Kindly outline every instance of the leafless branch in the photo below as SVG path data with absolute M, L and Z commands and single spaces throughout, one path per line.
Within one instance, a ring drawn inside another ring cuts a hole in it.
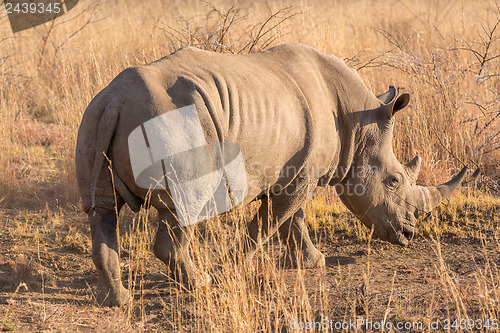
M 500 73 L 486 74 L 484 72 L 488 64 L 494 60 L 500 58 L 500 54 L 490 55 L 493 48 L 493 44 L 499 40 L 500 36 L 496 36 L 497 30 L 500 25 L 500 19 L 498 19 L 496 23 L 490 28 L 482 27 L 484 33 L 479 35 L 480 41 L 473 42 L 465 41 L 462 42 L 466 45 L 449 49 L 455 51 L 466 51 L 471 53 L 476 58 L 478 67 L 476 74 L 479 84 L 490 78 L 500 76 Z
M 291 9 L 291 7 L 285 7 L 273 13 L 260 25 L 256 34 L 244 47 L 240 49 L 237 53 L 241 53 L 246 50 L 246 53 L 251 53 L 253 49 L 259 42 L 263 37 L 275 29 L 279 26 L 286 21 L 291 19 L 295 16 L 303 13 L 297 12 L 289 14 L 288 13 Z M 272 36 L 273 37 L 268 38 L 264 44 L 266 48 L 276 37 Z M 268 24 L 275 19 L 279 20 L 272 26 L 268 27 Z M 279 16 L 284 13 L 287 15 L 281 18 Z
M 46 61 L 45 53 L 46 53 L 48 41 L 52 46 L 53 58 L 56 58 L 57 54 L 63 47 L 69 41 L 80 32 L 90 25 L 100 21 L 95 19 L 95 15 L 101 5 L 99 2 L 88 7 L 83 9 L 74 16 L 68 19 L 64 20 L 52 20 L 48 28 L 44 31 L 35 27 L 35 31 L 40 34 L 43 42 L 41 49 L 39 53 L 40 57 L 38 64 L 39 69 L 44 60 Z M 87 19 L 68 36 L 65 40 L 60 43 L 56 41 L 50 39 L 52 33 L 56 27 L 61 25 L 72 21 L 85 15 L 88 15 Z
M 99 2 L 91 7 L 82 11 L 82 12 L 77 15 L 78 16 L 89 11 L 90 11 L 90 14 L 85 22 L 81 25 L 60 44 L 56 46 L 54 46 L 55 52 L 54 50 L 55 56 L 61 50 L 64 45 L 80 32 L 86 28 L 88 26 L 94 23 L 98 22 L 98 21 L 94 19 L 95 14 L 99 7 Z
M 243 47 L 237 45 L 233 45 L 230 38 L 231 34 L 235 29 L 236 23 L 244 20 L 248 15 L 243 15 L 235 2 L 226 10 L 221 10 L 210 3 L 204 0 L 204 2 L 210 9 L 206 19 L 206 24 L 193 28 L 191 23 L 194 19 L 180 18 L 180 28 L 175 28 L 158 20 L 157 28 L 168 34 L 171 40 L 175 40 L 182 45 L 191 45 L 218 52 L 241 53 L 247 53 L 251 52 L 258 47 L 260 49 L 268 47 L 271 43 L 279 37 L 277 30 L 284 22 L 301 13 L 290 13 L 291 8 L 287 7 L 273 13 L 263 22 L 255 25 L 249 29 L 244 29 L 250 32 L 250 37 Z M 218 16 L 214 23 L 210 15 L 214 13 Z

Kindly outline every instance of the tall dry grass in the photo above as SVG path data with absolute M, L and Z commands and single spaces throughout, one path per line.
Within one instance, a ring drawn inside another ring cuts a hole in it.
M 498 1 L 395 1 L 324 1 L 306 0 L 270 2 L 260 1 L 233 3 L 226 1 L 150 1 L 141 3 L 116 0 L 96 3 L 89 0 L 81 0 L 76 9 L 51 23 L 13 35 L 3 15 L 0 25 L 0 205 L 14 210 L 79 205 L 73 160 L 77 129 L 83 113 L 90 100 L 124 68 L 149 63 L 187 44 L 220 52 L 238 53 L 253 52 L 287 42 L 301 42 L 345 59 L 347 64 L 357 69 L 369 88 L 376 93 L 385 92 L 390 84 L 406 88 L 411 94 L 411 105 L 398 115 L 394 141 L 395 153 L 403 163 L 418 153 L 423 159 L 420 183 L 432 184 L 444 181 L 465 164 L 481 167 L 483 174 L 476 184 L 480 189 L 498 195 L 500 179 L 500 93 L 499 79 L 500 11 Z M 355 319 L 361 316 L 374 319 L 457 318 L 461 319 L 498 317 L 500 274 L 485 250 L 482 265 L 477 265 L 476 284 L 470 289 L 462 289 L 443 261 L 439 238 L 452 227 L 435 217 L 422 226 L 423 234 L 430 236 L 436 259 L 433 263 L 435 289 L 431 295 L 410 291 L 419 301 L 405 302 L 405 293 L 393 286 L 385 295 L 373 291 L 373 268 L 369 259 L 362 271 L 362 291 L 352 287 L 357 281 L 339 266 L 337 277 L 326 276 L 323 272 L 297 271 L 292 274 L 276 269 L 277 245 L 267 247 L 258 257 L 260 275 L 256 278 L 226 255 L 229 247 L 238 243 L 241 228 L 229 227 L 218 218 L 199 230 L 198 235 L 205 242 L 194 242 L 193 251 L 197 264 L 206 271 L 219 272 L 219 289 L 201 288 L 188 295 L 176 290 L 168 292 L 175 301 L 165 305 L 162 312 L 171 330 L 226 331 L 280 331 L 289 325 L 289 320 Z M 122 229 L 121 247 L 126 258 L 125 281 L 136 296 L 129 308 L 107 325 L 115 330 L 145 329 L 147 316 L 141 291 L 153 233 L 150 211 L 129 217 L 133 222 Z M 334 228 L 369 242 L 370 235 L 359 223 L 346 216 L 346 211 L 329 191 L 307 204 L 308 222 L 314 231 L 324 227 L 333 229 L 326 237 L 331 241 L 336 239 Z M 450 221 L 470 218 L 457 206 L 451 207 Z M 471 232 L 463 235 L 487 242 L 493 237 Z M 498 236 L 498 225 L 492 214 L 488 231 Z M 233 221 L 242 222 L 249 213 L 233 212 Z M 223 266 L 214 268 L 214 257 L 222 258 Z M 28 237 L 21 225 L 13 234 Z M 480 202 L 474 201 L 470 210 L 483 208 Z M 497 199 L 489 199 L 492 207 L 498 207 Z
M 83 112 L 94 95 L 125 67 L 144 64 L 157 59 L 185 45 L 192 45 L 221 52 L 257 52 L 266 47 L 288 42 L 300 42 L 344 58 L 349 65 L 358 69 L 370 89 L 377 93 L 384 92 L 390 84 L 406 87 L 413 97 L 410 107 L 398 116 L 394 145 L 397 156 L 404 162 L 418 154 L 423 157 L 422 183 L 442 182 L 465 164 L 482 167 L 484 186 L 498 193 L 500 149 L 499 120 L 499 9 L 496 1 L 419 1 L 415 2 L 395 1 L 374 2 L 361 0 L 347 3 L 339 1 L 285 1 L 277 3 L 260 1 L 234 4 L 224 1 L 151 1 L 139 5 L 124 1 L 110 1 L 97 4 L 85 0 L 72 12 L 51 23 L 15 34 L 11 32 L 4 16 L 2 20 L 0 46 L 1 87 L 0 186 L 2 195 L 15 204 L 41 198 L 77 204 L 78 198 L 74 178 L 73 153 L 78 125 Z

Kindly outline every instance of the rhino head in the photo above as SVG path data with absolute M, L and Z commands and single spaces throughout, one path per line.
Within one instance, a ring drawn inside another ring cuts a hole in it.
M 417 156 L 407 164 L 400 163 L 395 156 L 392 147 L 392 143 L 395 113 L 405 107 L 409 101 L 409 94 L 400 89 L 396 89 L 391 86 L 388 92 L 377 97 L 376 106 L 369 111 L 359 112 L 364 114 L 355 121 L 360 125 L 354 142 L 362 142 L 352 147 L 352 164 L 340 182 L 335 186 L 342 201 L 367 227 L 374 229 L 374 235 L 381 239 L 404 246 L 408 244 L 413 237 L 418 216 L 431 210 L 444 200 L 459 186 L 465 175 L 467 167 L 463 168 L 459 174 L 446 183 L 436 186 L 424 187 L 416 184 L 421 164 L 421 158 Z

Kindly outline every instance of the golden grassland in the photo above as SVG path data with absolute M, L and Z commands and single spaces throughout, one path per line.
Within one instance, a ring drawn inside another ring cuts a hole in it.
M 0 14 L 0 217 L 3 226 L 0 236 L 0 317 L 2 330 L 65 330 L 139 331 L 143 330 L 208 331 L 284 331 L 291 318 L 306 320 L 332 318 L 345 320 L 358 318 L 420 320 L 428 324 L 433 318 L 488 319 L 498 318 L 500 297 L 499 251 L 500 129 L 500 2 L 493 0 L 463 1 L 367 1 L 257 1 L 233 3 L 228 1 L 81 1 L 74 10 L 52 22 L 13 35 L 4 14 Z M 224 224 L 224 219 L 242 223 L 250 212 L 234 212 L 199 229 L 204 242 L 195 242 L 192 252 L 201 268 L 222 272 L 218 286 L 185 293 L 158 281 L 169 280 L 150 253 L 149 244 L 154 236 L 154 212 L 123 213 L 120 234 L 126 284 L 136 297 L 124 311 L 98 308 L 92 300 L 95 281 L 90 255 L 89 227 L 80 209 L 74 169 L 74 150 L 79 122 L 89 101 L 125 67 L 140 65 L 159 59 L 180 47 L 190 45 L 219 52 L 236 53 L 254 52 L 287 42 L 301 42 L 342 58 L 348 65 L 358 70 L 368 87 L 378 95 L 392 85 L 406 88 L 411 93 L 411 105 L 398 114 L 393 149 L 402 163 L 418 154 L 423 158 L 419 184 L 430 185 L 445 181 L 465 165 L 482 168 L 482 175 L 420 223 L 415 245 L 403 250 L 371 239 L 370 234 L 339 202 L 331 190 L 325 190 L 305 205 L 308 222 L 322 249 L 339 261 L 320 271 L 282 270 L 275 268 L 279 246 L 271 243 L 260 255 L 261 275 L 253 279 L 225 253 L 236 242 L 241 228 Z M 420 284 L 404 278 L 405 271 L 426 272 Z M 452 258 L 458 258 L 473 271 L 463 275 Z M 341 264 L 342 258 L 355 256 L 361 251 L 355 264 Z M 379 279 L 385 259 L 391 276 Z M 214 267 L 214 257 L 222 258 L 222 267 Z

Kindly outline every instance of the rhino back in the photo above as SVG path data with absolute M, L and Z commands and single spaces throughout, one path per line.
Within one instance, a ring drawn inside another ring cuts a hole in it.
M 147 191 L 136 184 L 132 173 L 127 141 L 128 137 L 133 130 L 148 120 L 170 111 L 194 104 L 198 113 L 207 142 L 230 142 L 238 145 L 244 158 L 249 191 L 245 202 L 251 201 L 257 195 L 276 183 L 284 187 L 299 175 L 315 181 L 334 165 L 339 153 L 337 126 L 333 111 L 336 106 L 329 93 L 331 88 L 324 80 L 316 51 L 311 48 L 299 45 L 285 45 L 262 53 L 247 55 L 231 55 L 214 53 L 191 48 L 182 49 L 154 63 L 124 71 L 109 86 L 110 93 L 120 98 L 120 116 L 113 141 L 112 154 L 117 173 L 136 196 L 144 197 Z M 155 191 L 151 203 L 156 206 L 172 205 L 168 194 L 163 191 Z

